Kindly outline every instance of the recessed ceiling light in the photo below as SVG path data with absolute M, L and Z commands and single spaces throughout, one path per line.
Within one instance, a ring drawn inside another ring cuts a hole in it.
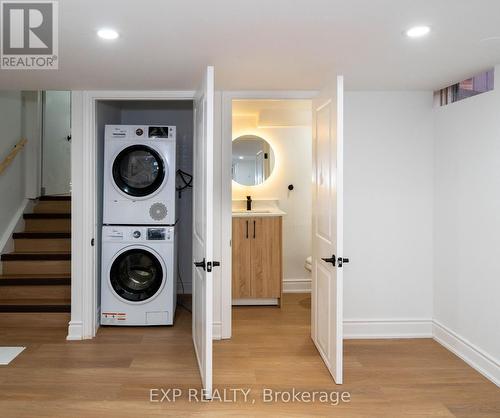
M 242 160 L 245 158 L 242 156 L 237 157 L 241 160 Z
M 119 36 L 118 32 L 112 29 L 109 29 L 105 28 L 107 29 L 102 29 L 98 30 L 97 34 L 100 38 L 108 40 L 113 40 L 118 38 Z
M 417 38 L 425 36 L 429 34 L 431 30 L 432 29 L 428 26 L 416 26 L 411 28 L 406 31 L 406 35 L 411 38 Z

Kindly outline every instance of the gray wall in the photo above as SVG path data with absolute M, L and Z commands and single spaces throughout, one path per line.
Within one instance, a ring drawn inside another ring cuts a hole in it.
M 99 164 L 98 173 L 103 173 L 104 124 L 116 124 L 175 125 L 177 129 L 177 146 L 176 167 L 189 173 L 193 173 L 193 101 L 135 101 L 103 101 L 99 103 L 97 120 L 98 128 L 98 142 L 101 153 Z M 178 253 L 179 257 L 178 276 L 182 277 L 183 285 L 178 282 L 178 293 L 182 293 L 183 287 L 186 293 L 191 293 L 192 277 L 192 190 L 188 188 L 183 194 L 177 205 L 177 215 Z M 99 196 L 102 196 L 102 178 L 99 184 Z M 102 225 L 102 219 L 100 219 L 98 225 Z

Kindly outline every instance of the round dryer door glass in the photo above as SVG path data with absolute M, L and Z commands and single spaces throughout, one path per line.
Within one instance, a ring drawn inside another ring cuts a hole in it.
M 124 252 L 115 259 L 111 267 L 110 274 L 110 283 L 117 294 L 128 301 L 138 302 L 147 300 L 156 294 L 161 287 L 163 280 L 163 270 L 161 265 L 156 256 L 146 250 L 140 249 L 132 249 Z
M 162 186 L 166 176 L 166 164 L 158 153 L 158 152 L 147 146 L 143 145 L 133 145 L 122 150 L 115 159 L 113 163 L 113 178 L 116 185 L 125 193 L 134 197 L 144 197 L 152 194 Z

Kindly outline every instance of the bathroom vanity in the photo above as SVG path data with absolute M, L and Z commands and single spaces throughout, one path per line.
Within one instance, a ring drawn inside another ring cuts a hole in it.
M 267 202 L 255 201 L 252 210 L 246 210 L 246 201 L 233 202 L 232 235 L 232 291 L 233 305 L 280 305 L 282 294 L 283 271 L 282 254 L 282 220 L 285 213 L 276 206 Z

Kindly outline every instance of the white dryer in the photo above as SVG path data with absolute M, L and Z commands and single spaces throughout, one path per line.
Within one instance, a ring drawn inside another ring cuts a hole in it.
M 175 224 L 176 128 L 171 126 L 105 125 L 105 132 L 103 203 L 103 224 L 110 225 L 171 225 Z
M 175 227 L 145 226 L 104 226 L 102 230 L 101 293 L 101 325 L 130 325 L 134 326 L 157 325 L 172 325 L 175 313 L 176 301 L 175 234 Z

